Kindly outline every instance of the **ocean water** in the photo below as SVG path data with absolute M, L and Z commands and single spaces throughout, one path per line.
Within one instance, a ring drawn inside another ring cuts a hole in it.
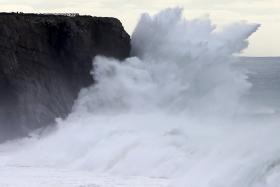
M 252 87 L 250 90 L 246 99 L 250 100 L 250 104 L 258 108 L 263 108 L 264 113 L 266 108 L 268 113 L 279 113 L 280 105 L 280 76 L 279 71 L 280 73 L 280 57 L 253 57 L 249 58 L 240 58 L 244 63 L 240 63 L 240 66 L 242 66 L 248 70 L 248 74 L 249 78 L 248 81 L 252 83 Z
M 99 56 L 94 59 L 92 74 L 98 84 L 82 89 L 71 113 L 66 119 L 57 119 L 56 129 L 39 134 L 34 132 L 31 137 L 1 145 L 0 171 L 22 173 L 22 168 L 42 172 L 41 178 L 48 179 L 56 173 L 61 180 L 69 180 L 69 175 L 48 171 L 83 171 L 95 176 L 103 175 L 122 178 L 141 177 L 161 181 L 151 186 L 162 186 L 162 179 L 167 187 L 280 187 L 280 151 L 279 134 L 280 130 L 279 117 L 280 98 L 279 93 L 279 77 L 280 63 L 279 58 L 243 58 L 237 57 L 248 45 L 248 37 L 258 30 L 259 25 L 241 22 L 229 25 L 220 30 L 207 18 L 188 20 L 182 17 L 182 8 L 166 9 L 153 16 L 146 14 L 142 16 L 132 36 L 132 57 L 120 62 L 114 59 Z M 5 182 L 12 187 L 15 181 L 10 180 Z M 143 179 L 139 183 L 148 186 Z M 137 186 L 133 183 L 122 186 Z M 32 182 L 41 180 L 34 177 Z M 44 183 L 36 182 L 40 186 Z M 79 180 L 76 174 L 74 179 Z

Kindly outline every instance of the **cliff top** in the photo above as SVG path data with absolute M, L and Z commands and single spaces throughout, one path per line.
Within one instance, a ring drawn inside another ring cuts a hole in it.
M 64 20 L 62 21 L 69 20 L 77 20 L 82 21 L 90 20 L 103 21 L 109 23 L 110 23 L 116 26 L 121 26 L 123 29 L 123 26 L 119 19 L 112 17 L 99 17 L 87 15 L 81 15 L 78 13 L 32 13 L 14 12 L 0 12 L 0 17 L 4 16 L 13 17 L 18 19 L 22 19 L 30 21 L 52 20 Z

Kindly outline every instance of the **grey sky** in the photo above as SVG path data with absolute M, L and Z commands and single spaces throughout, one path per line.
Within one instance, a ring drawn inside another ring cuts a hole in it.
M 0 11 L 12 11 L 35 12 L 72 12 L 97 16 L 113 16 L 120 19 L 128 32 L 131 33 L 140 15 L 144 12 L 155 13 L 161 9 L 169 7 L 180 6 L 185 8 L 185 14 L 186 18 L 190 18 L 199 17 L 208 14 L 215 24 L 221 25 L 242 20 L 246 20 L 249 22 L 256 22 L 262 25 L 258 32 L 253 35 L 250 39 L 250 46 L 244 53 L 244 55 L 251 56 L 280 56 L 280 39 L 279 35 L 280 31 L 280 0 L 0 0 Z

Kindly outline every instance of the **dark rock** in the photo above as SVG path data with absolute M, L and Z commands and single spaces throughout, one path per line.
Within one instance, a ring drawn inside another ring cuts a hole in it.
M 0 16 L 0 141 L 26 134 L 31 130 L 45 126 L 54 122 L 55 117 L 65 117 L 70 111 L 74 101 L 82 87 L 86 87 L 93 83 L 93 80 L 89 73 L 92 68 L 92 58 L 98 54 L 122 59 L 128 57 L 130 50 L 130 37 L 125 31 L 120 21 L 114 18 L 103 18 L 87 16 L 49 15 L 21 14 L 13 13 L 1 13 Z

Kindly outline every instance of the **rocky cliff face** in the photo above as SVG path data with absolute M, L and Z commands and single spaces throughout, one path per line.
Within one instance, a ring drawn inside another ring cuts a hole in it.
M 122 59 L 128 57 L 130 50 L 130 37 L 124 30 L 120 21 L 114 18 L 102 18 L 86 16 L 44 15 L 5 13 L 1 13 L 0 16 L 0 141 L 13 137 L 24 135 L 30 130 L 42 127 L 52 123 L 56 117 L 64 117 L 70 112 L 73 102 L 76 98 L 80 89 L 93 83 L 93 80 L 89 73 L 92 68 L 92 59 L 98 54 Z

